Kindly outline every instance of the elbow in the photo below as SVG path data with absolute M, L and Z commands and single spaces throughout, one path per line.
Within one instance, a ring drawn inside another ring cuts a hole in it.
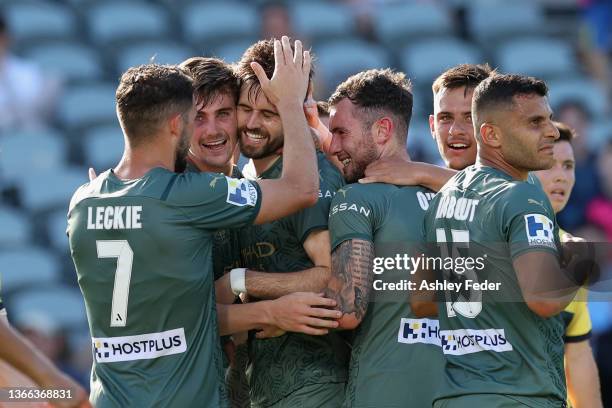
M 318 186 L 316 189 L 312 189 L 302 190 L 298 193 L 301 199 L 300 201 L 301 205 L 305 208 L 314 206 L 317 202 L 319 197 L 319 193 Z
M 437 305 L 435 302 L 421 301 L 411 301 L 410 304 L 412 313 L 418 318 L 433 317 L 437 316 Z
M 345 330 L 353 330 L 357 328 L 361 322 L 361 320 L 357 318 L 353 315 L 350 315 L 344 314 L 338 321 L 339 324 L 338 329 Z
M 545 318 L 549 318 L 554 316 L 561 312 L 563 308 L 559 303 L 555 302 L 538 302 L 532 301 L 527 303 L 527 305 L 531 311 L 540 317 Z

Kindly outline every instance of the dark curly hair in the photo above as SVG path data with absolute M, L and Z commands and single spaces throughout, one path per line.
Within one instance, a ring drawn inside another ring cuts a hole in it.
M 402 73 L 387 69 L 381 70 L 376 69 L 361 72 L 350 77 L 338 86 L 328 101 L 329 105 L 332 106 L 347 98 L 363 112 L 363 128 L 369 128 L 381 115 L 390 115 L 393 119 L 397 131 L 396 136 L 405 142 L 412 115 L 413 99 L 411 81 Z
M 192 57 L 182 62 L 180 65 L 192 78 L 194 82 L 194 88 L 199 102 L 206 106 L 217 98 L 221 94 L 230 94 L 236 103 L 239 97 L 240 87 L 240 82 L 238 77 L 231 66 L 220 59 L 204 57 Z
M 451 68 L 444 72 L 435 79 L 432 85 L 432 90 L 435 95 L 443 89 L 454 89 L 464 87 L 467 89 L 474 88 L 482 81 L 495 73 L 495 71 L 486 63 L 484 64 L 461 64 Z

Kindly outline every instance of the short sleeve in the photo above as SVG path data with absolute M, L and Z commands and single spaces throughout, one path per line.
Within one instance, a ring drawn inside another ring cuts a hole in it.
M 345 241 L 352 239 L 361 239 L 372 242 L 374 241 L 374 219 L 375 215 L 370 201 L 366 197 L 364 185 L 348 185 L 338 190 L 332 201 L 329 216 L 329 224 L 331 245 L 332 251 L 340 244 Z
M 585 297 L 584 295 L 585 289 L 581 288 L 576 297 L 576 298 L 566 309 L 572 316 L 566 328 L 564 336 L 564 341 L 567 343 L 584 341 L 591 338 L 592 324 L 586 300 L 580 300 Z
M 303 244 L 311 232 L 318 230 L 327 230 L 328 226 L 329 212 L 332 199 L 331 188 L 327 182 L 321 179 L 320 185 L 319 196 L 316 204 L 297 213 L 290 216 L 289 221 L 291 224 L 297 238 Z
M 513 259 L 526 252 L 533 251 L 545 251 L 557 255 L 558 228 L 552 208 L 546 196 L 539 186 L 526 183 L 521 183 L 512 187 L 501 197 L 502 203 L 502 232 L 505 236 L 510 247 L 511 256 Z
M 177 207 L 188 218 L 189 222 L 201 228 L 208 229 L 233 228 L 252 224 L 258 213 L 261 205 L 261 190 L 256 182 L 248 179 L 237 179 L 218 174 L 206 173 L 184 173 L 177 176 L 174 185 L 169 187 L 167 202 Z

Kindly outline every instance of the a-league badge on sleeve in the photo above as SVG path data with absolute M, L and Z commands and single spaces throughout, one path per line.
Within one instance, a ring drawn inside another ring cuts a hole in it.
M 240 206 L 256 206 L 258 196 L 256 187 L 247 179 L 237 179 L 226 176 L 228 186 L 228 190 L 226 202 L 233 205 Z

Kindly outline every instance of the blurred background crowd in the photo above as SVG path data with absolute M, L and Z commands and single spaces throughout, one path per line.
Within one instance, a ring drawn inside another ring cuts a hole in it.
M 560 225 L 572 233 L 600 243 L 612 241 L 612 75 L 609 63 L 612 55 L 612 0 L 293 0 L 289 1 L 179 0 L 0 0 L 0 254 L 1 292 L 11 321 L 64 370 L 87 386 L 92 355 L 83 306 L 65 236 L 67 203 L 76 187 L 87 181 L 87 166 L 101 171 L 115 164 L 121 156 L 123 141 L 114 111 L 114 93 L 119 75 L 128 67 L 149 62 L 176 63 L 195 55 L 216 56 L 232 63 L 255 40 L 288 34 L 309 44 L 316 57 L 316 99 L 327 99 L 335 85 L 351 74 L 365 69 L 390 66 L 407 73 L 414 85 L 415 105 L 408 141 L 412 159 L 440 163 L 439 153 L 430 135 L 427 119 L 432 107 L 431 83 L 442 71 L 456 64 L 488 62 L 500 71 L 535 75 L 548 81 L 555 118 L 576 129 L 576 185 L 569 204 L 559 217 Z M 612 366 L 612 302 L 590 302 L 594 331 L 593 344 L 601 375 L 604 400 L 611 404 Z

